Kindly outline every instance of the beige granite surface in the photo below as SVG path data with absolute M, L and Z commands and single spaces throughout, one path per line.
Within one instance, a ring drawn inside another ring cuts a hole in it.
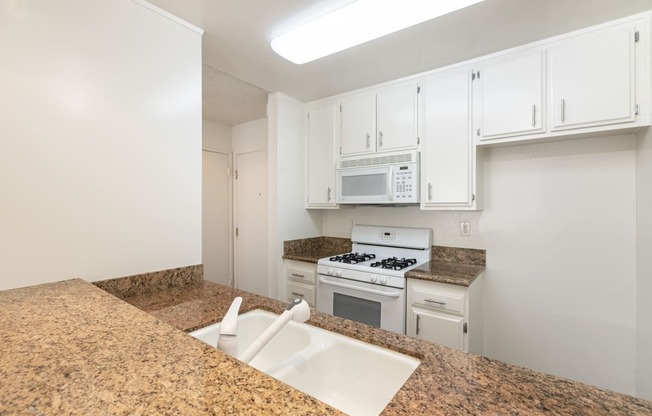
M 414 279 L 425 280 L 469 287 L 481 273 L 485 270 L 484 266 L 473 265 L 458 263 L 452 263 L 441 261 L 431 261 L 406 272 L 405 277 Z
M 170 288 L 125 299 L 135 308 L 80 279 L 0 292 L 0 378 L 0 415 L 27 414 L 65 415 L 70 414 L 178 414 L 191 415 L 236 414 L 322 415 L 337 414 L 335 410 L 182 333 L 220 320 L 235 296 L 243 296 L 242 311 L 258 308 L 279 312 L 285 307 L 284 303 L 208 282 Z M 314 312 L 310 324 L 417 357 L 422 360 L 419 367 L 385 409 L 382 415 L 517 415 L 557 414 L 562 415 L 617 415 L 652 414 L 652 402 L 642 400 L 480 357 L 328 315 Z
M 0 415 L 296 415 L 337 414 L 336 410 L 210 347 L 149 314 L 141 311 L 81 279 L 62 282 L 0 292 Z M 178 286 L 170 292 L 185 289 Z M 221 293 L 220 298 L 231 294 Z
M 200 284 L 203 280 L 203 264 L 189 266 L 163 270 L 152 272 L 93 282 L 94 285 L 112 294 L 121 299 L 149 293 L 161 291 L 169 288 Z
M 287 259 L 315 263 L 322 258 L 350 252 L 352 248 L 352 244 L 350 239 L 331 237 L 315 237 L 311 238 L 284 241 L 283 259 Z

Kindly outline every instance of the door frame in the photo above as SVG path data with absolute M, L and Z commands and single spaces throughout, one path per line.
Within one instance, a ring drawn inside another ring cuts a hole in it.
M 233 231 L 228 233 L 227 241 L 228 251 L 228 274 L 228 285 L 231 287 L 235 287 L 235 263 L 234 259 L 235 254 L 234 249 L 235 244 L 234 237 L 234 207 L 235 203 L 234 194 L 234 184 L 233 180 L 234 164 L 234 156 L 232 152 L 206 146 L 202 146 L 202 152 L 214 153 L 228 156 L 228 199 L 227 203 L 228 207 L 228 228 Z M 203 220 L 202 222 L 202 230 L 203 228 Z

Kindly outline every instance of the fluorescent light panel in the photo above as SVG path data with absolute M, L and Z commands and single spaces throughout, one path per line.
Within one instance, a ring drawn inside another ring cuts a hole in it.
M 296 64 L 303 64 L 406 28 L 480 2 L 485 0 L 359 0 L 271 40 L 271 49 L 286 59 Z

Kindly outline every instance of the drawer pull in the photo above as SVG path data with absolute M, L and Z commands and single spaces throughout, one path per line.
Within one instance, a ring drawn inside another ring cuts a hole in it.
M 446 302 L 444 301 L 438 301 L 429 299 L 425 299 L 425 303 L 426 302 L 439 305 L 441 306 L 445 306 L 446 304 Z
M 303 278 L 306 277 L 302 274 L 292 273 L 291 276 L 296 277 Z
M 291 292 L 292 295 L 300 297 L 304 297 L 304 294 L 293 292 Z

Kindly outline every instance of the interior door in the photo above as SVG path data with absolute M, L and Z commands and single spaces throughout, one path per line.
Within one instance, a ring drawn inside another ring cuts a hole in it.
M 268 219 L 267 150 L 253 152 L 236 155 L 235 206 L 235 223 L 236 227 L 235 248 L 236 265 L 235 270 L 235 286 L 240 289 L 265 296 L 269 296 L 268 281 L 268 265 L 267 261 L 268 251 L 267 243 L 268 235 Z
M 202 169 L 202 259 L 204 267 L 204 279 L 224 285 L 231 285 L 232 277 L 232 251 L 230 219 L 231 194 L 230 185 L 230 154 L 203 150 L 202 155 L 203 164 Z

